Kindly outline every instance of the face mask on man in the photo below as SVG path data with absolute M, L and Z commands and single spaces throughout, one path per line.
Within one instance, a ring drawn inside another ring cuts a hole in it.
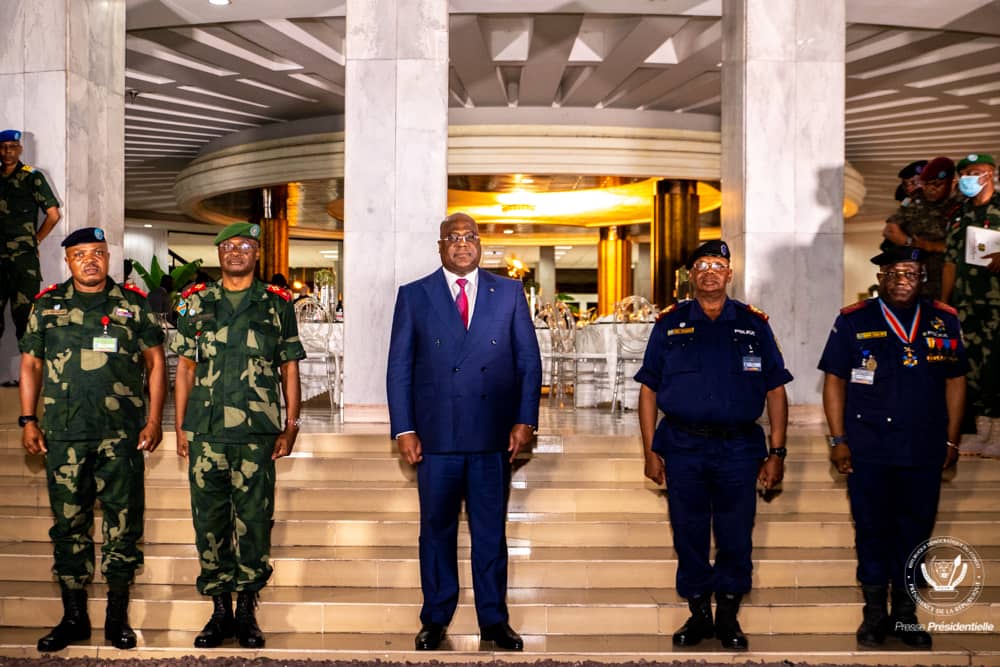
M 986 185 L 980 182 L 981 175 L 972 175 L 960 176 L 958 186 L 960 192 L 967 197 L 976 197 Z

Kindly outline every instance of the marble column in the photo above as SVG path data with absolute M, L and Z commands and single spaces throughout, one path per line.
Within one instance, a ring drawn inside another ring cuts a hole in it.
M 842 298 L 845 68 L 845 0 L 723 0 L 722 143 L 722 237 L 732 246 L 735 274 L 732 295 L 767 310 L 788 366 L 797 380 L 787 387 L 793 404 L 818 404 L 821 400 L 821 378 L 815 367 Z
M 385 368 L 396 288 L 441 266 L 436 243 L 447 203 L 448 36 L 448 0 L 347 0 L 346 19 L 345 200 L 344 278 L 345 344 L 345 418 L 350 421 L 386 420 Z
M 598 245 L 598 315 L 613 314 L 615 304 L 632 293 L 631 242 L 628 238 L 626 227 L 600 227 L 600 239 Z
M 556 277 L 555 246 L 539 246 L 539 260 L 536 274 L 536 278 L 540 291 L 538 303 L 542 304 L 554 302 L 556 294 Z
M 68 278 L 60 242 L 72 230 L 96 224 L 106 231 L 112 257 L 112 275 L 120 279 L 123 269 L 124 207 L 124 152 L 125 0 L 1 0 L 0 23 L 4 30 L 3 47 L 0 51 L 0 127 L 23 130 L 23 162 L 43 170 L 61 205 L 62 219 L 39 248 L 43 285 Z M 16 354 L 12 336 L 4 336 L 0 357 Z M 0 376 L 9 364 L 0 363 Z
M 260 188 L 256 193 L 251 219 L 261 225 L 260 254 L 257 270 L 258 277 L 264 281 L 270 281 L 275 274 L 279 273 L 289 279 L 289 243 L 287 209 L 288 187 L 283 185 Z
M 652 301 L 651 244 L 648 242 L 640 242 L 633 245 L 636 247 L 636 261 L 634 266 L 633 281 L 633 293 Z
M 697 181 L 676 179 L 670 180 L 657 181 L 654 198 L 653 217 L 651 227 L 651 279 L 653 303 L 662 308 L 677 300 L 677 271 L 684 266 L 686 259 L 698 244 L 698 223 L 699 199 L 697 193 Z M 687 295 L 681 294 L 681 299 Z

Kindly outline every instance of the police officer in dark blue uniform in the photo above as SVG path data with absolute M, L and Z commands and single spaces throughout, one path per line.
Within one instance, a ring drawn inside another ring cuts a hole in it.
M 856 531 L 857 573 L 864 597 L 863 621 L 856 634 L 859 645 L 881 646 L 890 632 L 911 647 L 931 648 L 931 635 L 916 628 L 915 604 L 904 584 L 905 564 L 912 551 L 931 535 L 938 504 L 942 467 L 952 466 L 957 459 L 968 366 L 956 311 L 946 304 L 919 297 L 920 287 L 926 279 L 923 250 L 892 245 L 870 261 L 879 266 L 879 296 L 844 308 L 835 322 L 818 367 L 825 373 L 823 401 L 830 432 L 830 459 L 840 473 L 848 475 L 847 484 Z M 888 614 L 887 599 L 890 581 L 892 585 L 892 614 Z
M 736 619 L 741 599 L 751 588 L 752 530 L 756 506 L 755 487 L 758 480 L 768 490 L 782 480 L 788 405 L 784 385 L 792 380 L 763 311 L 728 298 L 725 290 L 732 278 L 729 247 L 718 239 L 701 245 L 688 261 L 695 299 L 670 306 L 659 318 L 651 334 L 642 366 L 635 378 L 640 383 L 639 418 L 645 452 L 645 475 L 658 484 L 666 482 L 674 541 L 679 560 L 676 582 L 679 595 L 687 599 L 692 616 L 673 636 L 674 645 L 689 646 L 716 635 L 725 649 L 747 649 L 748 643 Z M 766 446 L 763 429 L 756 423 L 766 404 L 771 428 L 771 449 Z M 717 552 L 714 565 L 709 561 L 710 535 L 714 531 Z M 714 624 L 710 599 L 714 591 L 717 604 Z M 664 418 L 656 425 L 657 409 L 664 411 Z

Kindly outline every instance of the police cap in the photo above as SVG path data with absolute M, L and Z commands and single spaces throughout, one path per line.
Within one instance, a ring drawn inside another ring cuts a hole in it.
M 878 255 L 871 258 L 871 263 L 880 266 L 886 266 L 901 262 L 907 262 L 911 261 L 923 263 L 926 259 L 926 253 L 922 250 L 918 248 L 896 245 L 890 245 L 882 248 L 882 252 Z
M 106 242 L 105 232 L 100 228 L 96 227 L 88 227 L 75 230 L 64 239 L 61 243 L 62 247 L 67 248 L 86 243 L 97 243 Z
M 706 242 L 697 248 L 690 256 L 687 263 L 687 269 L 692 269 L 695 262 L 702 257 L 710 256 L 715 257 L 721 257 L 730 260 L 730 251 L 727 244 L 721 240 L 712 240 Z
M 948 180 L 954 177 L 955 171 L 955 163 L 950 159 L 946 157 L 936 157 L 925 166 L 920 176 L 922 182 L 934 180 Z
M 255 240 L 259 240 L 261 231 L 260 225 L 255 223 L 245 222 L 238 222 L 229 225 L 222 229 L 214 239 L 214 245 L 219 246 L 222 242 L 235 237 L 242 237 Z
M 920 175 L 923 169 L 927 164 L 928 160 L 918 160 L 913 162 L 912 162 L 899 171 L 898 177 L 905 180 Z
M 0 142 L 20 141 L 22 134 L 19 130 L 8 129 L 6 130 L 0 131 Z
M 981 153 L 971 153 L 960 160 L 957 166 L 957 170 L 960 172 L 970 166 L 981 164 L 989 165 L 995 167 L 996 165 L 995 161 L 992 155 Z

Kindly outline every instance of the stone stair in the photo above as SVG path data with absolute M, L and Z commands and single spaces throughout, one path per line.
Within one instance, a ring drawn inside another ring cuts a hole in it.
M 587 423 L 586 410 L 575 428 L 547 428 L 515 468 L 508 529 L 511 556 L 509 601 L 512 625 L 526 637 L 526 658 L 593 659 L 602 661 L 692 659 L 728 661 L 734 656 L 716 651 L 714 641 L 681 652 L 670 644 L 670 635 L 688 613 L 673 587 L 676 566 L 663 492 L 642 477 L 641 447 L 632 414 L 608 425 L 604 414 Z M 420 526 L 413 470 L 400 463 L 385 432 L 338 428 L 336 432 L 303 432 L 293 457 L 280 461 L 273 542 L 274 577 L 261 597 L 260 622 L 268 636 L 268 648 L 258 654 L 277 657 L 428 659 L 411 651 L 421 602 L 416 542 Z M 1000 664 L 1000 643 L 994 634 L 937 634 L 933 654 L 902 650 L 897 643 L 876 651 L 858 651 L 853 638 L 863 604 L 854 580 L 853 534 L 844 480 L 831 469 L 819 425 L 793 427 L 784 490 L 770 503 L 760 502 L 755 534 L 754 591 L 746 598 L 741 621 L 752 642 L 748 659 L 821 663 L 924 664 Z M 126 656 L 179 656 L 194 653 L 191 643 L 211 607 L 194 589 L 197 567 L 184 462 L 176 456 L 172 432 L 147 462 L 146 562 L 133 589 L 130 618 L 141 634 L 139 650 Z M 41 459 L 22 452 L 18 429 L 0 429 L 0 656 L 34 656 L 37 637 L 58 620 L 61 610 L 58 589 L 51 576 L 50 520 Z M 988 583 L 977 605 L 950 620 L 1000 623 L 1000 587 L 990 587 L 990 573 L 1000 571 L 1000 460 L 964 459 L 944 484 L 936 535 L 952 535 L 973 544 L 984 561 Z M 468 560 L 468 532 L 464 524 L 460 533 L 460 570 L 464 590 L 450 631 L 450 650 L 433 654 L 439 660 L 473 662 L 502 655 L 479 651 Z M 90 644 L 66 649 L 69 656 L 127 657 L 104 645 L 98 632 Z M 104 586 L 92 586 L 91 617 L 97 628 L 103 624 Z M 232 646 L 209 655 L 250 654 Z

